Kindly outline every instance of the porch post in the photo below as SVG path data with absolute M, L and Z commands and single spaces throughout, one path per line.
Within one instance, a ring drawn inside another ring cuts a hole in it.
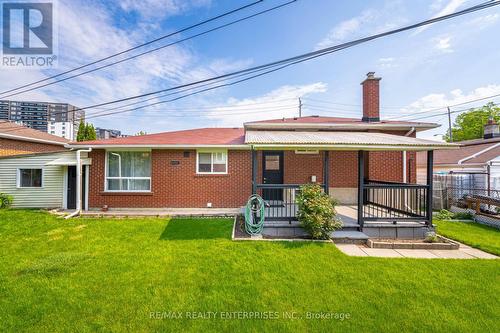
M 357 217 L 358 223 L 362 228 L 364 223 L 363 218 L 363 205 L 364 183 L 364 151 L 359 150 L 361 151 L 358 151 L 358 192 L 357 213 Z
M 427 153 L 427 200 L 426 204 L 427 210 L 427 225 L 432 228 L 432 216 L 433 206 L 432 208 L 433 200 L 433 151 L 429 150 Z
M 257 182 L 256 184 L 257 174 L 257 151 L 252 147 L 251 153 L 252 159 L 252 194 L 256 194 L 257 192 L 257 187 L 256 189 Z
M 329 194 L 329 151 L 327 150 L 324 151 L 323 171 L 323 176 L 324 190 L 326 194 Z

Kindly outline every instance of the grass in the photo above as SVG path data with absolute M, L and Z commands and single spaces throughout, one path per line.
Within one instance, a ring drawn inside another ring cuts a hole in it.
M 458 241 L 468 245 L 496 255 L 500 257 L 500 230 L 484 225 L 478 223 L 470 222 L 435 221 L 434 222 L 437 226 L 437 232 L 444 236 Z
M 47 332 L 76 331 L 82 332 L 105 331 L 130 331 L 137 332 L 156 331 L 279 332 L 298 331 L 429 332 L 449 331 L 460 332 L 490 332 L 499 328 L 500 260 L 463 260 L 347 257 L 330 243 L 288 242 L 234 242 L 230 240 L 232 221 L 228 219 L 80 219 L 62 220 L 42 212 L 9 210 L 0 212 L 0 332 L 40 331 Z M 248 319 L 241 317 L 227 320 L 229 312 L 255 312 L 278 319 Z M 343 314 L 349 319 L 307 319 L 307 312 Z M 192 312 L 217 312 L 214 319 L 193 319 Z

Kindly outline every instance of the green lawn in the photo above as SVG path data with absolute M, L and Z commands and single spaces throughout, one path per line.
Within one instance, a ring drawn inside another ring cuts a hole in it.
M 283 332 L 288 331 L 436 332 L 494 332 L 500 325 L 500 260 L 393 259 L 350 257 L 343 254 L 331 243 L 287 242 L 234 242 L 230 240 L 232 220 L 226 219 L 181 220 L 151 219 L 58 219 L 48 214 L 32 211 L 0 211 L 0 332 L 123 331 L 135 332 L 156 331 Z M 278 319 L 227 319 L 233 312 L 253 312 Z M 347 314 L 349 319 L 307 319 L 307 312 Z M 214 319 L 189 319 L 186 312 L 209 312 L 217 312 Z M 169 312 L 179 312 L 183 318 L 165 318 Z M 153 319 L 151 313 L 161 313 Z
M 437 226 L 437 232 L 444 236 L 458 241 L 468 245 L 496 255 L 500 256 L 500 230 L 480 224 L 471 222 L 471 223 L 443 221 L 433 221 Z

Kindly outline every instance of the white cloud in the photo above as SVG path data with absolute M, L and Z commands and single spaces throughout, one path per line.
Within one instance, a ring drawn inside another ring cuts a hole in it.
M 493 95 L 500 94 L 500 85 L 491 84 L 486 86 L 476 88 L 466 94 L 460 89 L 455 89 L 447 93 L 434 93 L 426 95 L 411 103 L 408 107 L 403 110 L 406 113 L 410 114 L 417 111 L 425 111 L 463 103 Z M 466 108 L 479 106 L 487 103 L 491 100 L 488 99 L 461 105 L 452 109 L 466 109 Z M 499 100 L 500 97 L 490 99 L 493 100 Z M 432 114 L 436 114 L 435 110 Z M 444 108 L 442 112 L 446 111 Z
M 208 111 L 204 117 L 222 127 L 241 127 L 244 122 L 286 117 L 293 117 L 298 115 L 298 98 L 317 93 L 325 92 L 327 89 L 327 84 L 320 82 L 310 84 L 297 86 L 292 86 L 288 85 L 280 87 L 264 95 L 258 97 L 241 99 L 233 98 L 228 99 L 224 107 L 218 107 Z M 234 114 L 229 116 L 228 111 Z
M 209 6 L 212 0 L 144 0 L 140 1 L 134 0 L 121 0 L 119 4 L 124 11 L 135 12 L 146 18 L 153 18 L 173 16 L 190 10 L 196 8 Z
M 236 60 L 232 59 L 202 59 L 189 47 L 179 44 L 117 65 L 34 91 L 20 95 L 9 97 L 9 99 L 67 102 L 81 107 L 156 90 L 178 83 L 182 83 L 245 67 L 252 63 L 251 59 Z M 42 79 L 65 70 L 70 69 L 128 48 L 148 38 L 144 25 L 139 25 L 136 32 L 134 25 L 122 29 L 114 25 L 114 13 L 95 2 L 73 1 L 59 4 L 59 68 L 55 71 L 45 71 L 16 69 L 0 71 L 0 92 L 24 84 Z M 125 128 L 129 125 L 123 117 L 118 116 L 106 118 L 95 118 L 96 124 L 110 124 L 117 128 Z M 103 110 L 87 110 L 88 115 Z
M 358 16 L 341 22 L 331 29 L 325 38 L 317 44 L 316 48 L 318 49 L 327 47 L 341 42 L 354 35 L 361 30 L 361 26 L 365 24 L 374 20 L 377 15 L 374 11 L 370 10 L 366 10 Z
M 382 57 L 384 58 L 379 58 L 377 62 L 379 67 L 385 69 L 392 68 L 400 66 L 399 65 L 394 57 Z
M 433 47 L 439 51 L 445 53 L 450 53 L 454 52 L 454 51 L 451 46 L 451 38 L 450 36 L 446 36 L 444 37 L 439 37 L 434 39 L 435 46 Z
M 400 13 L 404 11 L 403 3 L 396 1 L 394 2 L 387 2 L 383 8 L 375 9 L 368 9 L 363 11 L 357 16 L 341 22 L 334 26 L 320 42 L 316 44 L 315 49 L 320 49 L 353 39 L 368 35 L 374 34 L 393 29 L 407 22 L 407 19 Z
M 500 14 L 496 13 L 494 14 L 489 14 L 475 18 L 469 21 L 468 24 L 472 26 L 477 29 L 484 29 L 488 27 L 497 23 L 500 17 Z
M 434 18 L 454 13 L 457 9 L 463 5 L 467 0 L 450 0 L 447 4 L 443 6 L 443 1 L 441 0 L 437 0 L 432 3 L 430 7 L 431 11 L 433 12 L 438 11 L 431 17 Z M 430 26 L 426 25 L 416 29 L 413 34 L 414 35 L 418 34 L 425 30 Z

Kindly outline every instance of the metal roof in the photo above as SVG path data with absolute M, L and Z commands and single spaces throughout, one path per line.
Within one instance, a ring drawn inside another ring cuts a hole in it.
M 404 136 L 381 133 L 365 132 L 336 132 L 314 131 L 268 131 L 246 130 L 245 143 L 253 145 L 257 147 L 306 147 L 324 147 L 352 149 L 383 149 L 406 150 L 450 149 L 458 148 L 458 145 Z

